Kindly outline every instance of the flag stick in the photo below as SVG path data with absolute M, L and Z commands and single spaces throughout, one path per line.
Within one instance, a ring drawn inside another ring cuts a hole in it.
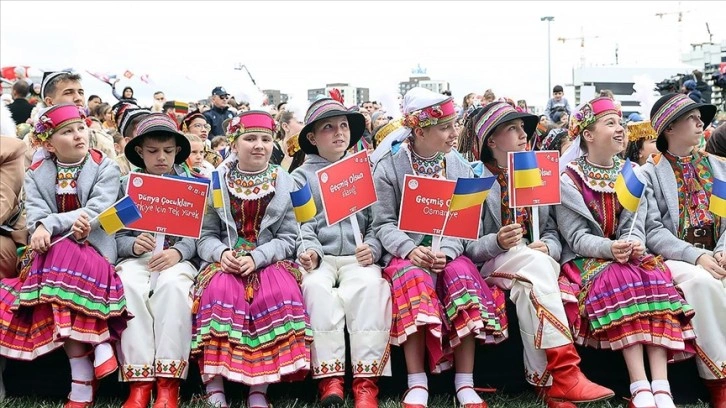
M 629 230 L 628 234 L 626 238 L 626 241 L 629 241 L 631 237 L 635 224 L 637 217 L 637 208 L 639 207 L 640 199 L 638 201 L 638 207 L 636 207 L 636 211 L 635 211 L 633 219 L 631 223 L 631 226 Z
M 303 253 L 307 252 L 302 233 L 301 228 L 301 223 L 297 222 L 298 229 L 301 242 L 302 250 L 303 248 Z
M 440 234 L 434 236 L 432 243 L 432 251 L 435 253 L 440 251 L 440 247 L 443 236 L 446 226 L 447 225 L 450 213 L 451 212 L 447 211 L 444 222 Z
M 356 214 L 354 214 L 349 217 L 351 223 L 355 241 L 357 247 L 362 245 L 363 243 L 362 238 L 360 233 L 360 229 Z
M 152 254 L 155 255 L 162 252 L 165 238 L 165 234 L 157 233 L 155 239 L 155 248 Z M 150 289 L 149 298 L 153 295 L 158 279 L 160 272 L 152 272 L 150 278 Z
M 71 231 L 66 234 L 62 236 L 56 240 L 50 243 L 49 248 L 60 241 L 69 237 L 73 234 L 73 230 L 71 228 Z M 97 220 L 100 216 L 100 214 L 98 215 L 90 220 L 89 219 L 89 224 Z
M 532 236 L 533 234 L 532 240 L 533 242 L 541 240 L 540 239 L 540 231 L 539 214 L 538 207 L 533 206 L 531 207 L 532 215 L 532 232 L 533 230 Z

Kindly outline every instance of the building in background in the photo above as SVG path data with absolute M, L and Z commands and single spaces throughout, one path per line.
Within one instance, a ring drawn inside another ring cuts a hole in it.
M 321 95 L 329 98 L 329 91 L 335 88 L 340 91 L 346 106 L 348 107 L 361 104 L 366 101 L 369 101 L 369 88 L 356 87 L 352 86 L 347 83 L 331 83 L 322 88 L 308 89 L 308 101 L 312 102 Z
M 266 89 L 261 91 L 263 92 L 267 98 L 269 105 L 276 106 L 280 103 L 288 101 L 288 94 L 283 93 L 279 90 L 275 89 Z
M 691 44 L 691 50 L 683 54 L 681 59 L 686 64 L 695 66 L 700 71 L 704 73 L 703 77 L 703 81 L 707 83 L 712 87 L 711 98 L 711 103 L 717 106 L 722 110 L 726 109 L 726 102 L 724 96 L 724 89 L 716 84 L 713 76 L 726 75 L 726 39 L 719 44 L 710 42 L 709 43 Z
M 399 83 L 399 91 L 401 95 L 405 95 L 406 92 L 414 87 L 422 87 L 437 93 L 450 90 L 449 82 L 442 80 L 432 80 L 427 74 L 427 70 L 423 68 L 419 65 L 411 70 L 411 75 L 407 81 L 403 81 Z

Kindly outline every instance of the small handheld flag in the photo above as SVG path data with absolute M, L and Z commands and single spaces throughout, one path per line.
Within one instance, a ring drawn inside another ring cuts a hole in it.
M 716 215 L 720 217 L 726 217 L 726 182 L 715 178 L 713 180 L 712 189 L 709 206 L 709 211 Z
M 141 218 L 142 216 L 137 206 L 133 201 L 130 196 L 126 196 L 111 207 L 100 214 L 98 218 L 101 227 L 108 235 L 113 234 L 131 224 Z
M 214 208 L 223 208 L 223 199 L 221 185 L 220 176 L 218 171 L 212 171 L 212 187 L 211 191 L 213 202 Z
M 314 200 L 313 200 L 311 191 L 308 182 L 304 186 L 297 191 L 290 192 L 292 203 L 297 221 L 301 223 L 305 222 L 315 217 L 317 211 Z
M 495 176 L 484 178 L 461 178 L 457 179 L 456 185 L 450 202 L 449 211 L 457 211 L 481 205 L 485 201 L 496 178 Z
M 640 181 L 635 174 L 633 168 L 629 159 L 627 159 L 615 183 L 615 190 L 618 200 L 624 208 L 631 212 L 636 212 L 645 187 L 645 184 Z
M 533 151 L 525 151 L 523 152 L 517 152 L 513 154 L 513 169 L 512 169 L 514 177 L 514 188 L 523 188 L 538 187 L 542 185 L 543 183 L 540 171 L 538 167 L 536 153 Z

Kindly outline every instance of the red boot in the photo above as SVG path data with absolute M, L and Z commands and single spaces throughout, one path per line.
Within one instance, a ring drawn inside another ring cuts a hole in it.
M 354 399 L 354 408 L 378 408 L 378 401 L 377 397 L 379 390 L 376 382 L 377 378 L 354 378 L 352 387 Z
M 554 400 L 549 397 L 549 392 L 551 387 L 548 387 L 535 387 L 537 394 L 538 398 L 545 402 L 548 408 L 576 408 L 576 405 L 568 401 L 560 401 Z
M 157 396 L 152 408 L 178 408 L 179 391 L 181 380 L 168 378 L 157 378 Z
M 614 397 L 614 391 L 596 384 L 587 379 L 579 368 L 580 359 L 573 343 L 559 347 L 545 350 L 547 358 L 547 369 L 552 375 L 552 385 L 547 395 L 552 399 L 568 401 L 575 403 L 591 402 Z
M 344 399 L 344 378 L 341 376 L 335 376 L 322 379 L 319 384 L 320 400 L 322 406 L 327 407 L 338 405 L 343 405 Z
M 711 397 L 711 402 L 714 408 L 726 408 L 726 379 L 720 379 L 718 380 L 706 380 L 705 383 L 710 393 Z
M 68 397 L 68 401 L 64 404 L 64 408 L 91 408 L 94 404 L 93 400 L 95 399 L 98 384 L 96 380 L 87 381 L 73 380 L 72 378 L 71 382 L 74 383 L 84 385 L 89 385 L 93 387 L 92 396 L 92 401 L 88 402 L 84 402 L 74 401 L 70 400 L 70 393 Z
M 135 381 L 130 383 L 130 393 L 122 408 L 147 408 L 151 400 L 151 396 L 154 385 L 154 381 Z

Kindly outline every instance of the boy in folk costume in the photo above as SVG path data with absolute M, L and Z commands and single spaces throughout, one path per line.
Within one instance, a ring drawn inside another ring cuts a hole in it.
M 374 177 L 378 201 L 373 207 L 373 228 L 387 253 L 384 257 L 384 275 L 392 285 L 393 318 L 390 343 L 404 348 L 408 377 L 408 388 L 403 399 L 403 408 L 423 408 L 428 404 L 428 383 L 424 362 L 427 353 L 432 373 L 437 373 L 454 366 L 456 371 L 454 380 L 457 399 L 464 408 L 483 408 L 487 406 L 473 388 L 473 375 L 476 339 L 489 344 L 501 341 L 506 337 L 506 317 L 504 313 L 504 298 L 500 290 L 492 291 L 483 280 L 474 264 L 464 254 L 463 240 L 444 237 L 439 250 L 434 251 L 431 236 L 404 232 L 397 228 L 405 174 L 453 180 L 463 177 L 474 177 L 469 163 L 452 150 L 457 137 L 452 124 L 456 116 L 452 99 L 417 86 L 404 95 L 404 125 L 381 142 L 373 159 L 375 164 Z
M 510 298 L 516 307 L 524 349 L 525 372 L 527 381 L 535 386 L 551 407 L 570 407 L 572 402 L 589 402 L 614 396 L 612 391 L 589 381 L 578 368 L 580 359 L 574 346 L 558 285 L 559 267 L 558 260 L 562 249 L 554 221 L 554 212 L 550 207 L 524 208 L 509 208 L 507 153 L 525 151 L 529 138 L 536 129 L 539 117 L 526 113 L 518 112 L 507 103 L 495 102 L 485 106 L 472 119 L 473 137 L 484 165 L 482 177 L 496 176 L 497 180 L 486 200 L 482 214 L 482 229 L 479 240 L 469 243 L 465 252 L 475 263 L 482 264 L 481 272 L 488 282 L 510 291 Z M 539 211 L 541 239 L 535 241 L 532 235 L 532 210 Z
M 378 407 L 376 378 L 382 375 L 390 376 L 389 341 L 391 318 L 390 286 L 381 275 L 381 269 L 376 263 L 382 255 L 382 248 L 372 229 L 372 209 L 368 208 L 356 214 L 360 230 L 353 230 L 350 220 L 343 220 L 337 225 L 327 226 L 324 211 L 319 211 L 315 217 L 302 225 L 302 244 L 298 245 L 298 258 L 307 272 L 303 277 L 302 288 L 313 331 L 314 340 L 312 344 L 313 378 L 319 379 L 320 400 L 323 405 L 343 404 L 343 377 L 346 365 L 344 329 L 347 325 L 350 336 L 354 399 L 356 408 Z M 306 162 L 292 173 L 298 188 L 309 184 L 317 209 L 323 209 L 319 183 L 316 171 L 344 158 L 348 149 L 356 145 L 363 133 L 365 122 L 361 114 L 347 111 L 341 103 L 332 99 L 325 98 L 314 102 L 308 110 L 304 127 L 300 133 L 300 146 L 306 154 Z M 354 234 L 359 234 L 364 243 L 357 246 Z
M 676 284 L 696 313 L 691 322 L 696 335 L 696 351 L 699 375 L 703 378 L 711 394 L 713 407 L 726 408 L 726 305 L 726 272 L 724 268 L 725 223 L 722 218 L 708 211 L 714 179 L 726 180 L 726 164 L 721 158 L 696 150 L 705 125 L 711 122 L 716 112 L 716 106 L 698 103 L 682 94 L 669 94 L 660 98 L 651 109 L 651 123 L 657 134 L 656 145 L 660 153 L 649 158 L 642 171 L 649 182 L 645 191 L 647 202 L 647 248 L 664 257 Z
M 129 310 L 134 316 L 120 342 L 119 359 L 121 364 L 120 377 L 122 381 L 131 382 L 130 394 L 123 408 L 143 408 L 148 406 L 155 381 L 157 392 L 154 408 L 172 408 L 177 406 L 180 382 L 187 377 L 192 327 L 190 289 L 197 272 L 194 262 L 196 255 L 196 239 L 166 236 L 162 252 L 152 255 L 155 245 L 155 238 L 149 233 L 126 230 L 118 233 L 116 238 L 119 256 L 125 259 L 118 264 L 119 274 L 126 290 Z M 129 161 L 143 172 L 155 175 L 170 175 L 189 176 L 180 166 L 190 153 L 190 144 L 184 135 L 178 132 L 176 124 L 166 115 L 159 113 L 145 114 L 139 122 L 133 137 L 125 147 L 124 152 Z M 150 276 L 155 272 L 160 273 L 152 296 L 150 296 Z M 127 177 L 122 183 L 122 192 L 126 189 Z

